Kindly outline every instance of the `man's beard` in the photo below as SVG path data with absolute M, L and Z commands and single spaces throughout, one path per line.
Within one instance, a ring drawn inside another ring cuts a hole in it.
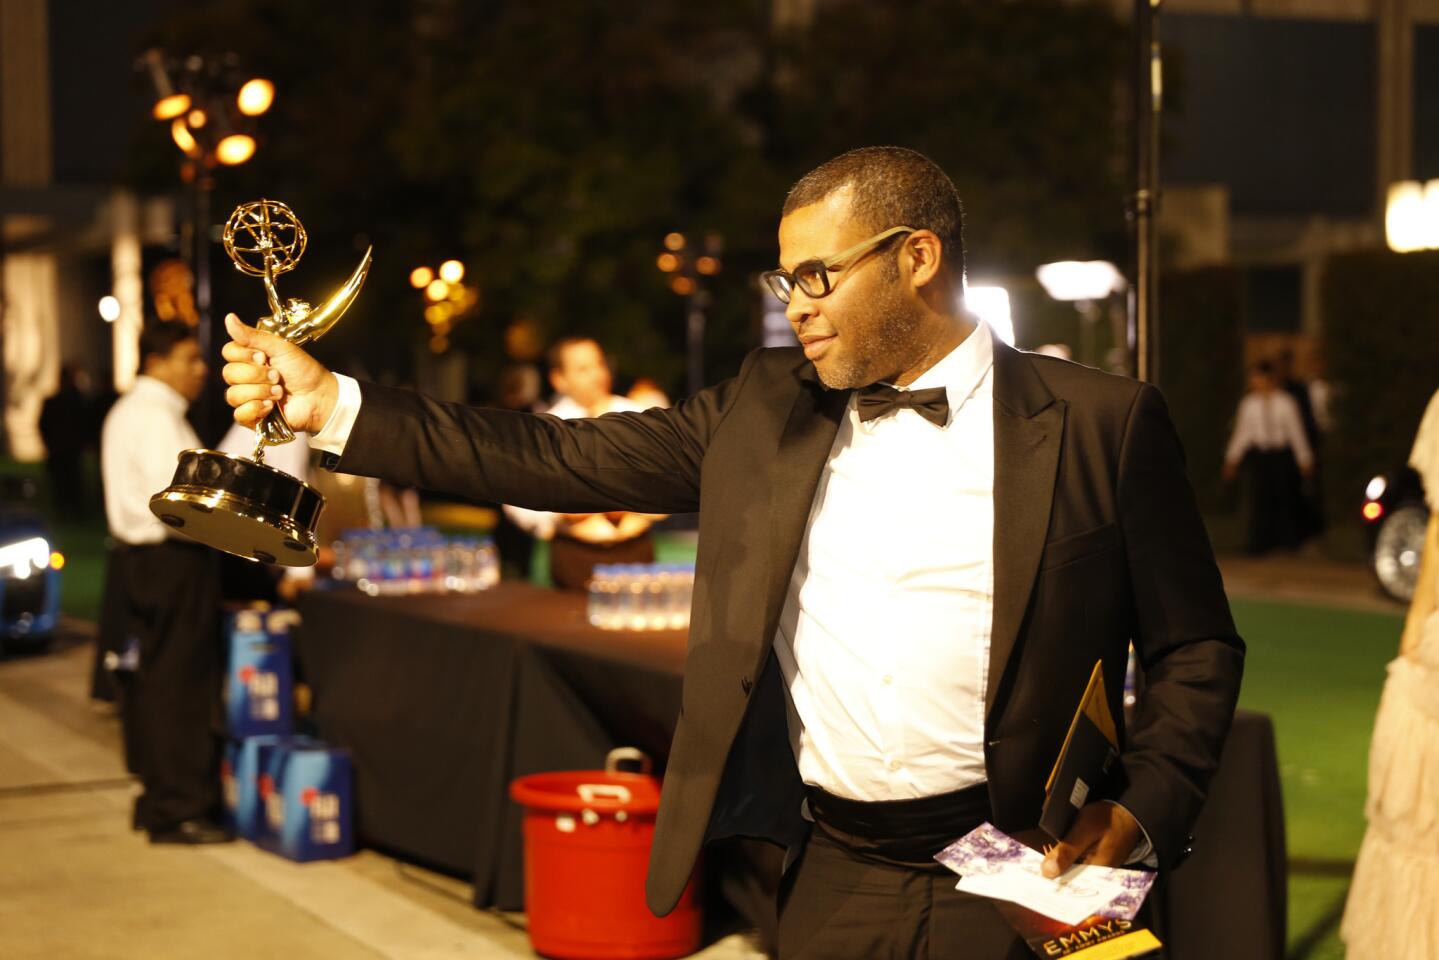
M 850 348 L 826 370 L 816 364 L 816 370 L 822 383 L 829 389 L 844 390 L 863 387 L 883 379 L 897 377 L 916 363 L 925 350 L 925 344 L 916 343 L 915 332 L 919 325 L 919 309 L 905 301 L 897 284 L 882 287 L 873 304 L 870 320 L 842 335 Z

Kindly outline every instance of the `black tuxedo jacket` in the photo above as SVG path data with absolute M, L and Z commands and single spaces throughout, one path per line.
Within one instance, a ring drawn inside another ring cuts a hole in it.
M 799 349 L 750 353 L 738 375 L 670 409 L 573 420 L 440 403 L 411 392 L 362 384 L 362 407 L 336 469 L 463 496 L 555 511 L 700 512 L 699 552 L 681 711 L 665 778 L 647 885 L 649 905 L 662 915 L 674 907 L 705 840 L 737 835 L 767 838 L 791 848 L 805 841 L 801 785 L 787 735 L 783 682 L 770 647 L 815 492 L 850 393 L 825 389 Z M 1046 779 L 1095 660 L 1102 659 L 1111 709 L 1119 718 L 1128 642 L 1135 643 L 1148 682 L 1141 710 L 1124 740 L 1121 776 L 1111 792 L 1145 827 L 1163 867 L 1180 856 L 1204 797 L 1237 700 L 1243 653 L 1164 401 L 1154 387 L 1060 360 L 1017 351 L 996 340 L 994 379 L 994 606 L 986 714 L 986 767 L 995 825 L 1012 831 L 1037 825 Z

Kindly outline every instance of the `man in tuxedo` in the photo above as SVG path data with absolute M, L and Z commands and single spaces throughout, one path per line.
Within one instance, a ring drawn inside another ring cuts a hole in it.
M 1025 949 L 988 901 L 960 893 L 932 855 L 985 819 L 1013 832 L 1037 825 L 1047 777 L 1094 663 L 1100 661 L 1116 718 L 1131 639 L 1146 672 L 1147 689 L 1114 778 L 1085 805 L 1045 868 L 1053 876 L 1079 857 L 1104 865 L 1146 860 L 1163 868 L 1181 860 L 1233 713 L 1244 657 L 1162 396 L 1152 386 L 1007 347 L 963 309 L 962 209 L 951 181 L 928 159 L 910 150 L 879 146 L 846 153 L 805 175 L 788 194 L 779 227 L 779 268 L 767 274 L 803 347 L 754 351 L 734 377 L 668 409 L 573 420 L 470 408 L 335 376 L 296 347 L 227 318 L 228 398 L 240 423 L 255 422 L 277 402 L 297 429 L 311 429 L 331 468 L 464 495 L 556 511 L 700 512 L 700 544 L 681 712 L 669 760 L 646 889 L 651 908 L 663 915 L 675 905 L 704 842 L 737 836 L 766 838 L 787 849 L 779 903 L 781 957 L 1022 957 Z

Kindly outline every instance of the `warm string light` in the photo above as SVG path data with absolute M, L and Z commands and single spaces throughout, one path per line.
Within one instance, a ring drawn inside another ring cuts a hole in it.
M 235 129 L 237 119 L 259 116 L 267 112 L 274 102 L 275 86 L 270 80 L 256 77 L 244 82 L 235 93 L 233 106 L 226 106 L 226 96 L 214 87 L 220 80 L 213 64 L 198 56 L 192 56 L 180 65 L 173 64 L 161 51 L 152 49 L 141 58 L 138 66 L 148 72 L 156 98 L 150 111 L 157 121 L 170 123 L 171 136 L 178 148 L 191 160 L 204 160 L 207 165 L 219 164 L 233 166 L 247 162 L 256 153 L 256 141 L 251 134 Z M 187 165 L 187 183 L 197 179 L 192 165 Z M 203 138 L 196 133 L 203 130 L 207 132 Z
M 476 288 L 463 282 L 466 271 L 464 264 L 457 259 L 447 259 L 436 268 L 423 265 L 414 268 L 409 275 L 409 282 L 413 288 L 422 292 L 427 304 L 422 314 L 430 330 L 429 349 L 437 355 L 446 352 L 451 344 L 449 336 L 455 322 L 478 304 L 479 296 Z
M 699 291 L 698 277 L 709 277 L 718 275 L 723 267 L 718 253 L 722 246 L 722 239 L 718 234 L 708 233 L 704 239 L 704 253 L 689 249 L 689 242 L 683 233 L 676 231 L 665 234 L 662 243 L 665 250 L 656 257 L 656 266 L 662 272 L 670 275 L 668 285 L 675 294 L 688 297 Z

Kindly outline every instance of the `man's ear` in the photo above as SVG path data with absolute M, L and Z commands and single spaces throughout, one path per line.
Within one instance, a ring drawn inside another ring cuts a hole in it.
M 902 255 L 909 258 L 911 280 L 917 288 L 926 286 L 934 282 L 939 274 L 942 263 L 942 242 L 936 234 L 928 230 L 918 230 L 909 236 Z
M 564 394 L 565 392 L 563 386 L 565 379 L 559 370 L 551 369 L 548 374 L 548 380 L 553 390 L 557 393 Z

